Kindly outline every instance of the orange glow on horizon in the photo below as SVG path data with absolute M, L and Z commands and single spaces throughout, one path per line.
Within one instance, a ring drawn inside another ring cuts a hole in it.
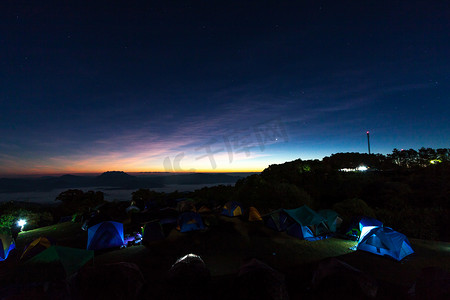
M 105 172 L 112 171 L 122 171 L 126 173 L 169 173 L 178 174 L 201 173 L 257 173 L 262 172 L 265 168 L 259 169 L 244 169 L 246 168 L 238 169 L 217 169 L 213 170 L 209 169 L 196 169 L 193 171 L 178 171 L 168 172 L 161 168 L 161 169 L 150 170 L 146 169 L 135 169 L 129 170 L 117 168 L 108 168 L 101 170 L 75 169 L 69 169 L 43 170 L 41 171 L 37 170 L 33 170 L 22 172 L 16 172 L 0 173 L 0 177 L 3 176 L 36 176 L 40 175 L 45 176 L 59 176 L 67 174 L 80 176 L 85 175 L 99 175 Z
M 199 157 L 195 155 L 182 156 L 182 162 L 178 155 L 169 154 L 151 156 L 147 153 L 108 153 L 103 155 L 86 155 L 74 157 L 57 156 L 44 159 L 37 161 L 30 160 L 21 162 L 10 160 L 8 168 L 0 166 L 0 177 L 11 176 L 36 176 L 40 175 L 47 176 L 52 175 L 75 174 L 100 174 L 109 171 L 122 171 L 128 173 L 240 173 L 257 173 L 262 171 L 271 164 L 283 162 L 287 160 L 264 153 L 257 153 L 249 157 L 244 154 L 233 154 L 231 161 L 229 153 L 215 154 L 212 160 L 207 157 Z

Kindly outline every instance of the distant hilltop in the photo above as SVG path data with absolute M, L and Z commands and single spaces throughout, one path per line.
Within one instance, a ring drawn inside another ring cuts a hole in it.
M 106 180 L 113 179 L 121 179 L 128 180 L 137 177 L 128 174 L 123 171 L 107 171 L 97 176 L 97 179 L 103 180 L 106 179 Z
M 135 177 L 133 176 L 128 174 L 123 171 L 107 171 L 103 173 L 100 175 L 96 177 L 100 178 L 124 178 Z

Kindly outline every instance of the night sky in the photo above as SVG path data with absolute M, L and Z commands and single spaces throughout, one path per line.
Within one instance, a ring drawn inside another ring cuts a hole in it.
M 450 1 L 144 1 L 140 3 L 133 1 L 1 1 L 0 11 L 0 174 L 42 174 L 100 172 L 111 170 L 137 171 L 261 171 L 270 164 L 297 159 L 319 159 L 336 152 L 367 152 L 366 130 L 370 130 L 372 152 L 387 154 L 394 148 L 449 147 L 450 135 Z

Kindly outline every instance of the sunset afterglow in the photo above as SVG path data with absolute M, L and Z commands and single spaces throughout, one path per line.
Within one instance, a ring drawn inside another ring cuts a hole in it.
M 238 9 L 231 3 L 220 4 L 220 9 L 211 4 L 148 3 L 139 8 L 109 5 L 107 9 L 92 2 L 89 9 L 81 6 L 42 4 L 38 10 L 15 5 L 2 20 L 0 56 L 2 60 L 0 88 L 0 175 L 96 172 L 120 170 L 128 172 L 196 171 L 203 172 L 260 171 L 269 165 L 295 159 L 319 159 L 336 152 L 367 152 L 367 136 L 370 130 L 370 148 L 373 153 L 390 153 L 393 148 L 448 147 L 450 124 L 448 118 L 450 105 L 448 80 L 449 58 L 448 20 L 439 5 L 418 4 L 413 10 L 407 3 L 359 4 L 349 7 L 331 1 L 327 5 L 300 2 L 271 5 L 265 2 L 257 5 L 240 4 Z

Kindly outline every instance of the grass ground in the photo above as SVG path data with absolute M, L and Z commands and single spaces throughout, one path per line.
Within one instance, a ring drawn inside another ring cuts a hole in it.
M 192 253 L 200 255 L 211 272 L 212 278 L 210 286 L 213 299 L 230 299 L 234 298 L 229 289 L 238 270 L 243 261 L 252 257 L 259 259 L 285 275 L 291 300 L 304 297 L 315 267 L 320 260 L 329 257 L 336 257 L 372 276 L 380 283 L 380 298 L 402 298 L 416 279 L 422 268 L 436 266 L 450 272 L 450 243 L 436 242 L 412 239 L 411 243 L 416 253 L 400 262 L 360 251 L 349 250 L 356 242 L 335 238 L 312 242 L 296 239 L 284 233 L 278 233 L 259 223 L 249 223 L 236 218 L 229 218 L 220 216 L 217 220 L 217 224 L 202 232 L 180 233 L 173 229 L 165 240 L 151 243 L 146 246 L 139 245 L 96 254 L 94 264 L 99 265 L 117 262 L 133 262 L 139 266 L 147 283 L 144 294 L 146 299 L 163 299 L 168 287 L 164 284 L 165 274 L 179 257 Z M 40 236 L 48 236 L 59 245 L 85 249 L 87 241 L 87 232 L 81 230 L 81 224 L 68 222 L 20 233 L 17 242 L 17 250 L 3 265 L 2 277 L 16 267 L 18 255 L 29 242 Z

